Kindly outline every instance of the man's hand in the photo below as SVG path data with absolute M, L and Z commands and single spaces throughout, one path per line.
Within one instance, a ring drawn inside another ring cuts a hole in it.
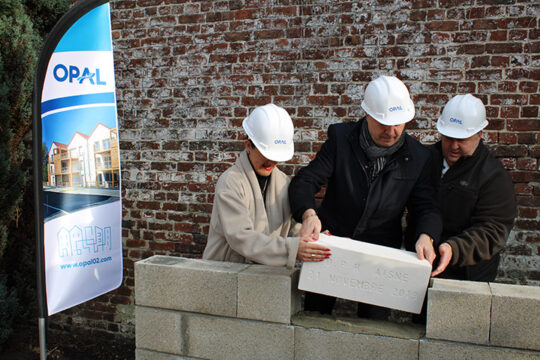
M 309 236 L 302 236 L 300 241 L 296 258 L 302 261 L 322 261 L 330 257 L 331 254 L 329 249 L 326 246 L 319 244 L 313 239 Z
M 436 276 L 443 272 L 449 264 L 452 258 L 453 254 L 452 247 L 447 243 L 442 243 L 439 247 L 440 258 L 438 267 L 432 272 L 431 276 Z
M 309 236 L 313 238 L 318 239 L 321 228 L 322 227 L 321 222 L 316 213 L 314 209 L 309 209 L 304 212 L 302 219 L 302 223 L 301 228 L 298 235 L 301 237 L 305 236 Z
M 425 234 L 421 234 L 418 239 L 415 246 L 418 258 L 421 260 L 426 259 L 432 266 L 436 256 L 435 252 L 431 238 Z

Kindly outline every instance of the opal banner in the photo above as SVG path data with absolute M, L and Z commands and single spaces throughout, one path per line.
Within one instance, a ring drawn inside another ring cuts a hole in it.
M 42 235 L 42 264 L 46 301 L 47 315 L 51 315 L 89 300 L 117 288 L 122 283 L 121 194 L 121 179 L 112 40 L 109 3 L 102 1 L 84 1 L 71 9 L 53 30 L 62 33 L 50 35 L 46 43 L 39 62 L 37 80 L 39 112 L 41 135 L 41 160 L 40 191 Z

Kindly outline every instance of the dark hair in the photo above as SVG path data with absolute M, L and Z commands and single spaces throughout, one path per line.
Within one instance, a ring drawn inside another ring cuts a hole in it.
M 251 145 L 252 146 L 254 147 L 255 146 L 253 142 L 246 133 L 245 138 L 245 140 L 249 140 L 249 141 Z

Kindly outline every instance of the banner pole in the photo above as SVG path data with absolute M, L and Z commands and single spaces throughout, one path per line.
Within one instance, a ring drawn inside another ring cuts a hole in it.
M 42 134 L 40 112 L 41 114 L 41 85 L 39 79 L 43 71 L 38 64 L 38 71 L 36 71 L 36 79 L 34 83 L 33 106 L 33 127 L 32 131 L 33 139 L 33 167 L 34 203 L 35 220 L 36 254 L 37 288 L 39 318 L 38 320 L 40 353 L 40 359 L 43 360 L 47 359 L 46 338 L 46 328 L 47 306 L 45 290 L 45 267 L 43 241 L 43 209 L 42 202 L 43 198 L 42 189 L 42 154 L 41 143 Z
M 39 334 L 40 356 L 40 360 L 45 360 L 47 359 L 47 355 L 46 334 L 46 318 L 42 317 L 39 317 L 38 322 Z

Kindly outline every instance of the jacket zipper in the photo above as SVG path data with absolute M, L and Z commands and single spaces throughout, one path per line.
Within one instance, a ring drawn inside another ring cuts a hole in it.
M 380 178 L 383 173 L 388 171 L 390 165 L 396 162 L 401 158 L 409 156 L 409 152 L 405 152 L 405 153 L 396 157 L 392 159 L 386 164 L 373 183 L 369 187 L 365 202 L 364 211 L 360 219 L 355 227 L 353 234 L 353 236 L 359 234 L 358 229 L 361 228 L 365 228 L 365 224 L 367 220 L 366 216 L 368 212 L 366 210 L 368 209 L 367 205 L 371 202 L 369 202 L 372 192 L 372 189 L 375 182 L 380 181 Z M 367 180 L 368 176 L 365 169 L 365 165 L 361 165 L 363 171 Z

